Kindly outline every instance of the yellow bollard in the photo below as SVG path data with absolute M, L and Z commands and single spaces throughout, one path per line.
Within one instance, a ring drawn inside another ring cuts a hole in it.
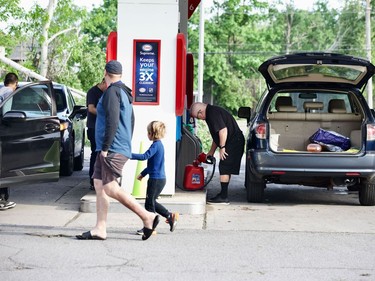
M 147 177 L 143 178 L 140 182 L 137 178 L 138 175 L 143 171 L 146 166 L 146 160 L 142 161 L 138 160 L 134 181 L 133 187 L 132 196 L 138 199 L 142 199 L 146 198 L 147 182 Z M 139 153 L 142 154 L 145 152 L 143 148 L 143 142 L 141 142 L 140 145 L 140 149 Z

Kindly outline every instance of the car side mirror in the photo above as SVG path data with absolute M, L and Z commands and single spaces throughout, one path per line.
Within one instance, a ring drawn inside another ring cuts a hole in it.
M 246 119 L 249 124 L 251 113 L 251 108 L 249 107 L 240 107 L 238 110 L 238 114 L 237 114 L 239 118 L 246 118 Z
M 77 115 L 81 115 L 78 117 L 81 119 L 85 119 L 87 116 L 87 107 L 78 105 L 77 105 L 73 107 L 73 111 L 70 115 L 69 118 L 72 119 Z
M 5 113 L 2 119 L 4 121 L 13 121 L 15 120 L 22 121 L 26 120 L 26 113 L 22 111 L 9 111 Z

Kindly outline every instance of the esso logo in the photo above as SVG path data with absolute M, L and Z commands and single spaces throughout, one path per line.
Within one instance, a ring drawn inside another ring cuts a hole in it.
M 142 46 L 142 50 L 146 52 L 152 51 L 152 46 L 150 44 L 146 44 Z

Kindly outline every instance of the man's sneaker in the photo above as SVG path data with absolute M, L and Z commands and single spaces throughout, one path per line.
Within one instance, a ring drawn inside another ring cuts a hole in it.
M 144 234 L 143 229 L 144 228 L 137 230 L 136 233 L 138 235 L 143 235 Z M 152 235 L 156 235 L 157 233 L 155 229 L 152 234 Z
M 230 204 L 228 198 L 222 198 L 220 194 L 217 195 L 207 200 L 207 204 L 215 204 L 228 205 Z
M 0 210 L 7 210 L 15 207 L 16 205 L 16 203 L 15 202 L 11 202 L 3 200 L 1 200 L 0 203 Z
M 170 231 L 173 232 L 175 230 L 179 216 L 179 213 L 171 213 L 170 218 L 166 220 L 166 224 L 167 222 L 170 226 Z

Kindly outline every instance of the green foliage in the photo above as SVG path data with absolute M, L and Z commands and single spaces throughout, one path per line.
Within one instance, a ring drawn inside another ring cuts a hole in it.
M 84 97 L 78 97 L 74 96 L 74 99 L 77 105 L 86 105 L 86 98 Z
M 80 61 L 80 69 L 78 76 L 82 86 L 81 89 L 86 91 L 94 85 L 101 81 L 103 77 L 106 56 L 105 51 L 108 36 L 111 31 L 117 31 L 117 0 L 104 0 L 102 6 L 93 9 L 88 16 L 87 20 L 83 24 L 82 29 L 85 36 L 85 42 L 81 49 L 77 52 L 76 59 Z
M 12 1 L 6 0 L 0 0 L 0 23 L 15 22 L 23 17 L 24 13 L 24 9 L 19 7 L 19 0 Z M 5 47 L 6 54 L 10 54 L 20 41 L 18 39 L 19 35 L 19 31 L 14 24 L 7 25 L 0 30 L 0 46 Z
M 349 54 L 354 54 L 362 57 L 366 57 L 365 40 L 365 1 L 358 1 L 350 0 L 345 2 L 345 5 L 341 14 L 339 18 L 339 32 L 337 40 L 337 49 L 344 53 Z
M 101 81 L 103 77 L 104 73 L 104 68 L 106 59 L 105 56 L 105 52 L 103 52 L 99 46 L 92 46 L 88 43 L 81 49 L 76 52 L 77 60 L 78 61 L 80 57 L 80 70 L 77 75 L 80 81 L 81 81 L 82 89 L 87 92 L 91 87 Z
M 73 0 L 58 0 L 50 27 L 48 36 L 51 41 L 49 45 L 48 52 L 49 67 L 47 76 L 52 80 L 69 85 L 74 88 L 86 91 L 102 79 L 105 62 L 105 49 L 107 37 L 110 31 L 115 30 L 117 25 L 117 1 L 111 0 L 105 0 L 103 6 L 93 9 L 90 13 L 74 4 Z M 28 50 L 27 60 L 23 62 L 24 66 L 34 71 L 38 72 L 39 61 L 40 57 L 40 46 L 46 39 L 41 36 L 43 26 L 47 20 L 47 10 L 35 3 L 27 13 L 24 10 L 16 8 L 20 1 L 0 0 L 1 7 L 0 10 L 4 12 L 0 14 L 1 20 L 16 19 L 15 23 L 9 26 L 9 34 L 0 32 L 0 36 L 2 43 L 6 48 L 8 54 L 18 45 L 22 42 L 25 42 Z M 21 12 L 10 12 L 14 10 Z
M 24 11 L 23 9 L 19 7 L 19 0 L 15 0 L 11 1 L 7 0 L 0 0 L 0 22 L 6 22 L 9 20 L 18 19 L 22 16 Z
M 260 92 L 259 75 L 256 70 L 261 61 L 256 57 L 249 54 L 249 47 L 257 43 L 262 44 L 263 40 L 259 37 L 257 24 L 260 20 L 264 20 L 265 9 L 267 6 L 266 2 L 249 0 L 245 1 L 233 0 L 221 2 L 216 2 L 213 11 L 214 15 L 211 20 L 205 23 L 205 47 L 204 92 L 211 94 L 214 98 L 214 103 L 219 104 L 235 114 L 239 106 L 252 104 L 258 97 Z M 189 49 L 195 54 L 194 49 L 197 49 L 197 36 L 189 37 Z M 192 29 L 196 32 L 195 24 Z M 195 62 L 198 63 L 196 58 Z
M 200 140 L 202 144 L 202 151 L 206 153 L 210 150 L 212 142 L 212 138 L 209 131 L 208 127 L 205 121 L 197 119 L 196 122 L 196 134 L 197 136 Z M 243 133 L 246 133 L 246 120 L 244 119 L 238 119 L 237 122 L 239 125 L 241 130 L 243 130 Z
M 221 105 L 235 114 L 238 108 L 243 105 L 254 106 L 265 88 L 264 80 L 257 70 L 260 64 L 265 60 L 273 56 L 288 53 L 315 51 L 335 52 L 357 56 L 365 57 L 365 1 L 351 0 L 346 1 L 341 11 L 330 8 L 325 0 L 318 0 L 314 2 L 312 11 L 296 9 L 292 2 L 279 1 L 274 3 L 269 1 L 243 0 L 227 0 L 225 1 L 214 1 L 214 5 L 211 11 L 211 16 L 205 23 L 204 90 L 204 94 L 212 97 L 214 104 Z M 199 22 L 197 11 L 189 21 L 189 52 L 194 53 L 196 67 L 198 63 L 198 35 Z
M 89 44 L 92 48 L 92 46 L 97 45 L 104 50 L 106 48 L 106 44 L 108 36 L 111 31 L 117 31 L 117 0 L 104 0 L 102 6 L 93 9 L 89 15 L 88 19 L 83 24 L 83 32 L 88 35 L 89 39 Z
M 197 137 L 201 140 L 202 144 L 202 151 L 206 153 L 210 150 L 212 142 L 212 138 L 209 132 L 207 125 L 205 121 L 199 120 L 197 118 L 196 123 L 196 133 Z

